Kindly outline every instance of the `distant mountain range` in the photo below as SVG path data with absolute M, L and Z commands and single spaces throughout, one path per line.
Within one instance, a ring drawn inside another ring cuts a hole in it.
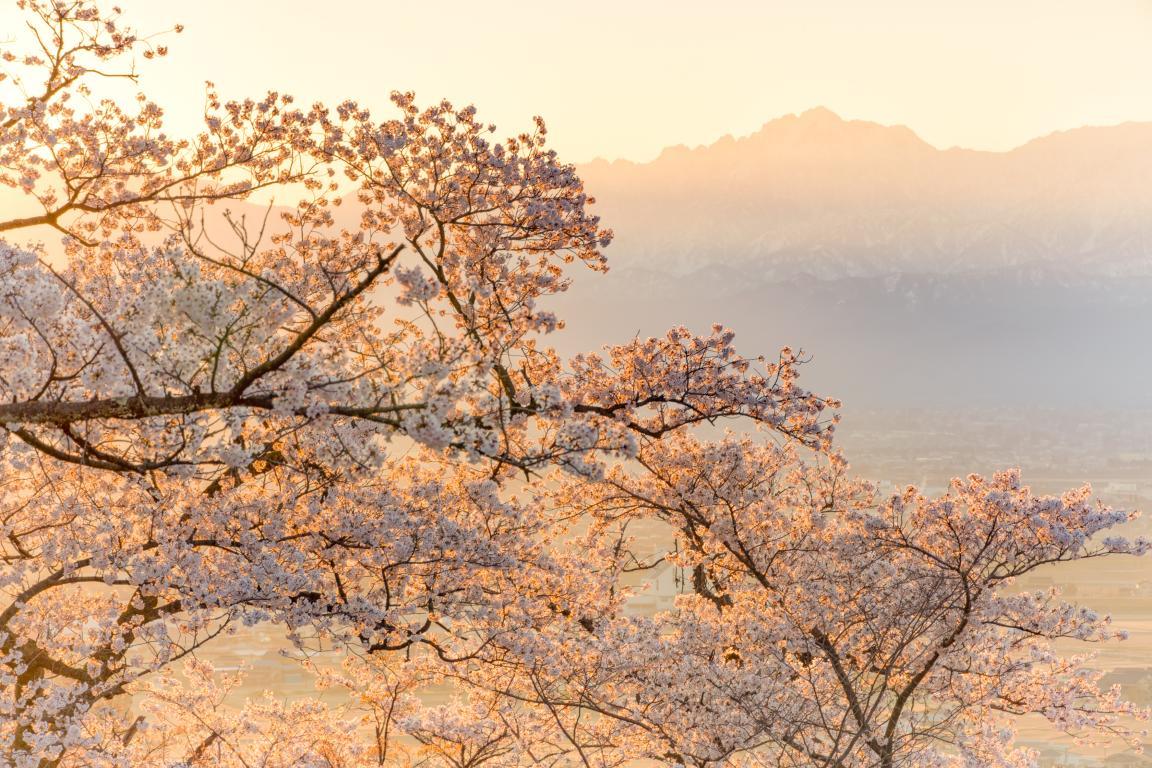
M 712 321 L 735 327 L 742 349 L 764 353 L 786 343 L 812 354 L 808 383 L 822 392 L 844 398 L 849 406 L 1033 405 L 1069 407 L 1152 407 L 1152 124 L 1088 127 L 1052 134 L 1005 153 L 933 148 L 905 127 L 844 120 L 824 108 L 771 121 L 750 137 L 722 139 L 707 147 L 671 147 L 650 163 L 594 161 L 578 168 L 604 222 L 615 230 L 607 277 L 581 277 L 557 303 L 573 321 L 562 345 L 571 349 L 653 333 L 679 322 L 704 331 Z
M 605 221 L 618 232 L 612 258 L 621 268 L 642 268 L 668 274 L 686 274 L 715 263 L 752 272 L 762 279 L 783 279 L 803 274 L 825 279 L 903 273 L 951 273 L 1041 267 L 1076 274 L 1111 275 L 1152 274 L 1152 123 L 1076 129 L 1040 138 L 1009 152 L 935 149 L 905 127 L 842 119 L 827 109 L 820 108 L 771 121 L 752 135 L 737 139 L 728 136 L 703 148 L 671 147 L 650 163 L 596 161 L 578 168 Z

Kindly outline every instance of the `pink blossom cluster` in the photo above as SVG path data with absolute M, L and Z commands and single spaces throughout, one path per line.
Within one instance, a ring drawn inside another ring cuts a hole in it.
M 742 356 L 723 325 L 699 335 L 683 327 L 565 360 L 546 342 L 563 323 L 547 304 L 587 267 L 602 272 L 610 241 L 576 172 L 547 148 L 545 126 L 500 141 L 472 107 L 418 106 L 410 93 L 393 94 L 393 112 L 382 122 L 355 101 L 298 109 L 287 95 L 225 103 L 209 88 L 201 134 L 180 140 L 164 133 L 161 108 L 143 98 L 129 106 L 93 97 L 101 78 L 136 77 L 131 60 L 165 55 L 165 47 L 124 27 L 118 11 L 84 0 L 20 0 L 31 33 L 0 48 L 0 77 L 21 96 L 0 106 L 0 183 L 20 191 L 32 213 L 0 218 L 0 370 L 0 765 L 20 768 L 482 766 L 665 766 L 1021 767 L 1033 758 L 1013 745 L 1014 724 L 1031 715 L 1085 739 L 1140 739 L 1134 723 L 1145 715 L 1057 641 L 1101 642 L 1121 637 L 1106 618 L 1049 592 L 1018 592 L 1013 580 L 1053 563 L 1145 553 L 1150 544 L 1114 534 L 1135 515 L 1094 504 L 1086 487 L 1057 497 L 1033 495 L 1015 471 L 960 480 L 935 499 L 913 489 L 888 500 L 851 474 L 832 443 L 838 403 L 800 387 L 801 356 L 786 348 L 770 358 Z M 275 696 L 237 702 L 242 674 L 214 669 L 197 655 L 245 624 L 283 634 L 333 701 Z M 645 614 L 634 599 L 671 570 L 684 574 L 674 606 Z M 339 671 L 313 660 L 317 648 L 343 653 Z M 292 202 L 257 206 L 255 191 L 275 191 Z M 44 231 L 65 238 L 62 249 L 41 244 Z

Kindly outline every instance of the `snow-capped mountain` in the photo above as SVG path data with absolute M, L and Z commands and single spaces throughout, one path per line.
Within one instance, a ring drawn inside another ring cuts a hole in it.
M 617 239 L 610 253 L 616 267 L 684 275 L 715 263 L 740 269 L 762 280 L 780 280 L 804 274 L 826 279 L 912 272 L 946 274 L 1007 268 L 1049 267 L 1065 273 L 1103 275 L 1152 275 L 1152 123 L 1078 129 L 1047 136 L 1005 153 L 933 148 L 905 127 L 844 120 L 824 108 L 767 122 L 760 131 L 743 138 L 724 138 L 707 147 L 671 147 L 650 163 L 595 161 L 579 168 L 605 222 L 616 230 Z
M 671 147 L 650 163 L 596 161 L 578 168 L 604 220 L 617 234 L 608 252 L 611 273 L 602 277 L 581 277 L 557 303 L 574 328 L 563 342 L 573 350 L 683 324 L 700 330 L 717 321 L 736 329 L 741 349 L 767 354 L 785 343 L 812 355 L 807 384 L 859 406 L 1012 404 L 1078 407 L 1152 407 L 1152 131 L 1152 123 L 1077 129 L 1040 138 L 1009 152 L 935 149 L 906 128 L 843 120 L 821 108 L 772 121 L 754 135 L 697 148 Z

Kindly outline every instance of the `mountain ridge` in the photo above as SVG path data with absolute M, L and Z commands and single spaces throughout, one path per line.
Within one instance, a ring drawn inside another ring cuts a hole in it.
M 1146 354 L 1152 303 L 1152 122 L 1060 130 L 1003 152 L 931 147 L 907 127 L 841 119 L 828 109 L 773 120 L 752 134 L 696 147 L 671 148 L 649 163 L 593 163 L 577 167 L 604 223 L 617 233 L 607 252 L 610 273 L 596 280 L 579 280 L 554 302 L 563 316 L 580 318 L 560 341 L 569 350 L 661 332 L 674 323 L 702 330 L 717 320 L 736 330 L 741 348 L 766 353 L 786 344 L 811 355 L 807 384 L 863 407 L 1010 405 L 1067 407 L 1152 406 L 1152 357 Z
M 807 117 L 831 118 L 846 125 L 859 124 L 885 129 L 892 129 L 909 134 L 922 144 L 938 152 L 979 155 L 1003 155 L 1012 153 L 1030 145 L 1041 143 L 1064 135 L 1135 127 L 1152 129 L 1152 121 L 1126 121 L 1110 124 L 1091 124 L 1055 130 L 1036 136 L 1008 149 L 984 149 L 954 145 L 945 147 L 932 144 L 923 138 L 912 127 L 899 123 L 884 123 L 862 118 L 846 118 L 826 106 L 818 105 L 799 112 L 789 113 L 772 118 L 750 133 L 739 135 L 727 133 L 709 142 L 692 145 L 681 143 L 669 145 L 661 149 L 657 156 L 649 160 L 636 160 L 621 157 L 613 158 L 598 156 L 575 164 L 581 168 L 607 165 L 634 166 L 650 165 L 658 161 L 663 154 L 683 150 L 692 151 L 709 148 L 717 144 L 742 141 L 755 137 L 774 125 L 797 121 L 803 122 Z

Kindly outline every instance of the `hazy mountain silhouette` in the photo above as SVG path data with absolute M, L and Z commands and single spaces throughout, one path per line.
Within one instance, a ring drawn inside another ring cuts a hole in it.
M 1152 123 L 1076 129 L 1040 138 L 1006 153 L 933 148 L 907 128 L 841 119 L 824 108 L 771 121 L 753 135 L 696 148 L 672 147 L 650 163 L 595 161 L 579 168 L 604 220 L 618 235 L 608 253 L 613 272 L 604 280 L 580 280 L 560 304 L 581 322 L 573 323 L 572 346 L 658 331 L 678 321 L 698 328 L 717 320 L 736 328 L 747 348 L 762 352 L 787 342 L 814 355 L 809 381 L 853 403 L 866 405 L 1016 403 L 1069 406 L 1152 404 L 1152 362 L 1148 353 L 1152 314 Z
M 1128 124 L 1107 128 L 1086 128 L 1054 134 L 1004 153 L 932 148 L 906 127 L 844 120 L 823 108 L 771 121 L 748 138 L 726 137 L 707 147 L 671 147 L 650 163 L 596 161 L 579 168 L 605 220 L 618 230 L 613 254 L 616 264 L 681 275 L 712 263 L 751 268 L 768 279 L 806 274 L 824 278 L 908 272 L 954 273 L 992 268 L 1041 265 L 1094 274 L 1152 274 L 1152 124 Z

